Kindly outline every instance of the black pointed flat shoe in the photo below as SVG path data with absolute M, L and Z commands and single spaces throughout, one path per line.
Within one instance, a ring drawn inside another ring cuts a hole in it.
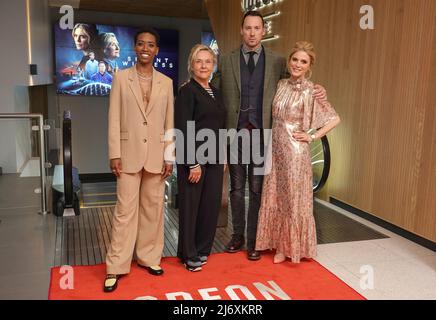
M 115 291 L 117 287 L 119 276 L 117 275 L 107 275 L 105 279 L 104 286 L 104 292 L 108 293 L 111 292 Z
M 148 271 L 149 273 L 153 275 L 158 276 L 162 275 L 164 272 L 162 268 L 161 267 L 157 265 L 158 266 L 153 266 L 145 267 Z

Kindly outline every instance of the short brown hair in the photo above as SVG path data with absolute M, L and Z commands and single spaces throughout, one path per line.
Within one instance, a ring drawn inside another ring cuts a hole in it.
M 245 13 L 242 20 L 241 27 L 243 27 L 246 17 L 249 16 L 260 17 L 262 21 L 262 25 L 265 26 L 264 18 L 263 18 L 262 14 L 257 11 L 251 10 Z

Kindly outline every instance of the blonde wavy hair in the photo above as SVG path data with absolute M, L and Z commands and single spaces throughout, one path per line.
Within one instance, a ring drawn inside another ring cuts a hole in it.
M 106 56 L 109 54 L 111 45 L 114 44 L 120 49 L 120 45 L 115 34 L 113 33 L 105 33 L 101 35 L 101 40 L 103 47 L 103 51 Z
M 311 67 L 315 65 L 316 59 L 316 55 L 314 51 L 314 47 L 312 43 L 305 41 L 299 41 L 294 44 L 294 46 L 290 53 L 288 60 L 289 61 L 296 52 L 303 51 L 307 53 L 309 55 L 310 59 L 310 65 Z

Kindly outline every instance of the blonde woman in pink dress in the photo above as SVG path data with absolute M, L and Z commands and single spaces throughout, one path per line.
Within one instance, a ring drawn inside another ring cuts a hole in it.
M 280 80 L 273 103 L 273 114 L 271 165 L 271 171 L 264 178 L 256 241 L 256 250 L 275 249 L 274 263 L 280 263 L 289 258 L 292 263 L 299 263 L 302 258 L 314 258 L 316 254 L 316 229 L 313 211 L 312 170 L 309 144 L 314 140 L 319 139 L 339 124 L 340 118 L 329 103 L 314 99 L 313 94 L 314 84 L 305 77 L 310 71 L 315 62 L 315 54 L 311 43 L 303 41 L 295 43 L 288 60 L 288 68 L 291 78 Z M 307 133 L 311 129 L 317 130 L 312 134 Z

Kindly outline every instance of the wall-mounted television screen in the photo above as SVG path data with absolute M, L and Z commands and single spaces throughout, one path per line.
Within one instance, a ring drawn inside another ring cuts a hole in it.
M 217 41 L 215 38 L 213 33 L 212 32 L 204 31 L 202 33 L 202 44 L 209 46 L 215 53 L 218 57 L 219 53 L 219 49 Z
M 219 49 L 217 41 L 215 38 L 213 33 L 212 32 L 204 31 L 202 33 L 202 44 L 206 45 L 212 49 L 215 53 L 218 59 L 219 55 Z M 217 70 L 217 67 L 215 66 L 213 72 L 214 74 Z
M 138 29 L 133 27 L 117 26 L 94 24 L 76 23 L 73 29 L 62 29 L 57 22 L 55 26 L 55 60 L 57 93 L 71 95 L 98 96 L 107 96 L 110 92 L 113 75 L 120 70 L 132 67 L 136 62 L 136 54 L 134 50 L 134 37 Z M 159 52 L 154 61 L 154 67 L 159 71 L 172 78 L 175 89 L 178 84 L 178 69 L 179 35 L 177 30 L 156 29 L 160 36 L 160 43 Z

